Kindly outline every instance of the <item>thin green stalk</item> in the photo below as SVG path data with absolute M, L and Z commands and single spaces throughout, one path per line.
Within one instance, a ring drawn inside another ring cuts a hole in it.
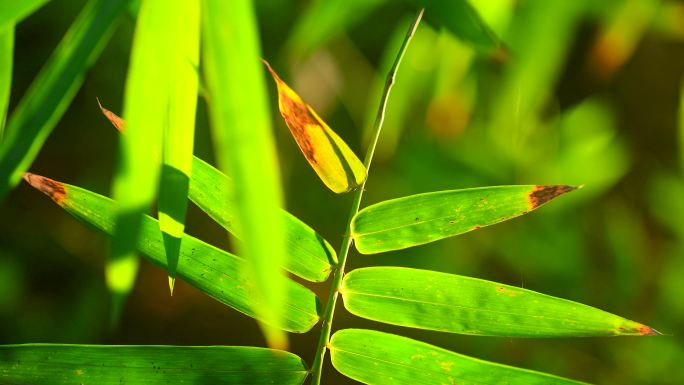
M 312 385 L 320 385 L 323 361 L 327 350 L 327 346 L 330 336 L 334 311 L 342 281 L 347 257 L 352 241 L 350 228 L 352 220 L 358 212 L 366 183 L 367 178 L 355 192 L 348 220 L 345 229 L 345 234 L 338 254 L 339 264 L 334 268 L 332 284 L 322 321 L 322 325 L 320 337 L 312 367 Z M 386 108 L 390 92 L 395 82 L 396 73 L 411 40 L 422 18 L 424 9 L 420 9 L 407 33 L 394 62 L 388 74 L 385 86 L 373 128 L 373 135 L 365 156 L 364 163 L 367 173 L 369 171 L 382 126 L 384 121 Z

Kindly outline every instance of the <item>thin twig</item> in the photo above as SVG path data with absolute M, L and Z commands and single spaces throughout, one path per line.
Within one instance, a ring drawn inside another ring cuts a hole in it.
M 345 234 L 338 255 L 339 261 L 334 270 L 332 284 L 322 321 L 321 332 L 312 368 L 312 376 L 311 385 L 320 385 L 323 361 L 325 356 L 330 335 L 335 306 L 341 285 L 348 253 L 352 242 L 350 226 L 353 218 L 358 212 L 366 183 L 367 178 L 355 192 L 352 205 L 345 229 Z M 368 174 L 385 116 L 385 112 L 390 92 L 395 82 L 396 74 L 410 42 L 422 18 L 424 10 L 422 8 L 417 14 L 406 35 L 395 60 L 388 74 L 373 129 L 373 135 L 364 160 L 364 165 Z

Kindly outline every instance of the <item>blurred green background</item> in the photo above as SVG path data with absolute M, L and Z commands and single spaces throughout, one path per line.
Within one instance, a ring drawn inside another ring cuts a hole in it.
M 684 2 L 647 0 L 574 1 L 491 0 L 471 2 L 504 44 L 494 51 L 465 43 L 428 21 L 420 26 L 399 73 L 362 205 L 420 192 L 502 184 L 586 184 L 584 188 L 530 215 L 472 233 L 404 251 L 368 256 L 351 253 L 347 270 L 372 264 L 420 267 L 497 281 L 585 303 L 654 327 L 666 335 L 655 338 L 517 339 L 452 335 L 387 326 L 351 316 L 339 304 L 332 328 L 361 327 L 396 332 L 479 358 L 601 384 L 684 384 L 684 339 L 679 332 L 684 324 L 684 135 L 682 85 L 684 70 Z M 265 345 L 255 322 L 178 281 L 173 298 L 168 295 L 166 272 L 144 262 L 118 330 L 110 331 L 103 267 L 108 239 L 75 220 L 43 196 L 22 183 L 0 206 L 0 343 L 53 342 L 125 344 Z M 316 1 L 256 0 L 264 57 L 362 157 L 387 70 L 414 11 L 410 2 L 392 0 Z M 99 111 L 95 98 L 120 113 L 134 21 L 131 15 L 120 21 L 116 33 L 86 79 L 74 101 L 46 143 L 30 171 L 104 194 L 108 194 L 116 163 L 117 134 Z M 324 187 L 303 158 L 276 110 L 275 87 L 270 91 L 287 208 L 318 231 L 337 248 L 341 238 L 352 195 L 337 196 Z M 84 4 L 85 0 L 54 0 L 18 25 L 10 112 Z M 215 245 L 231 249 L 225 231 L 191 205 L 187 232 Z M 214 164 L 204 101 L 199 105 L 195 155 Z M 291 335 L 292 350 L 311 363 L 319 331 L 318 326 L 305 335 Z M 352 383 L 325 364 L 324 384 Z M 308 285 L 325 300 L 329 284 Z

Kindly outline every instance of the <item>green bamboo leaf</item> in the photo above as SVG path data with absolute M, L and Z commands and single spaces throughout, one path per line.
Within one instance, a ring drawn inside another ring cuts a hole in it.
M 0 143 L 2 142 L 6 120 L 6 115 L 10 99 L 13 65 L 14 39 L 14 23 L 9 23 L 4 27 L 0 27 Z
M 464 334 L 515 337 L 574 337 L 640 335 L 656 335 L 655 330 L 647 326 L 586 305 L 520 288 L 479 279 L 431 271 L 397 267 L 371 267 L 354 270 L 345 276 L 341 291 L 346 309 L 358 316 L 386 323 L 417 328 Z
M 181 237 L 184 231 L 190 176 L 192 172 L 194 135 L 198 88 L 199 49 L 200 33 L 200 0 L 189 0 L 176 4 L 174 35 L 166 37 L 173 40 L 176 48 L 172 50 L 171 73 L 168 100 L 168 124 L 164 126 L 163 137 L 163 153 L 158 206 L 160 226 L 164 236 L 165 246 L 169 269 L 169 287 L 172 295 L 179 253 Z
M 17 23 L 37 10 L 50 0 L 16 0 L 18 1 L 9 0 L 0 2 L 0 30 Z
M 280 210 L 285 232 L 285 248 L 286 258 L 282 266 L 290 272 L 304 279 L 315 282 L 324 282 L 330 274 L 332 264 L 337 262 L 336 253 L 329 243 L 314 230 L 296 217 L 284 210 Z M 238 238 L 243 238 L 235 224 L 235 215 L 237 211 L 237 202 L 233 199 L 224 199 L 229 193 L 232 182 L 226 175 L 195 156 L 193 160 L 193 173 L 190 180 L 189 197 L 197 206 L 228 231 Z
M 254 280 L 258 295 L 264 304 L 256 310 L 267 323 L 278 324 L 282 314 L 282 288 L 286 279 L 280 267 L 285 260 L 285 231 L 282 219 L 278 211 L 282 204 L 282 196 L 277 158 L 272 134 L 270 113 L 263 71 L 260 61 L 260 47 L 257 26 L 251 0 L 226 1 L 222 0 L 204 0 L 203 5 L 203 61 L 208 92 L 211 101 L 210 112 L 219 167 L 234 178 L 231 190 L 237 204 L 236 224 L 242 235 L 238 248 L 248 261 L 246 273 Z M 262 329 L 270 346 L 281 347 L 287 345 L 287 336 L 262 325 Z
M 25 344 L 21 345 L 0 345 L 0 383 L 8 385 L 23 384 L 45 385 L 72 384 L 193 384 L 197 385 L 232 384 L 249 385 L 264 384 L 302 384 L 308 373 L 304 361 L 294 354 L 284 351 L 253 347 L 215 346 L 141 346 L 41 344 Z
M 477 47 L 489 50 L 496 48 L 500 45 L 499 40 L 493 31 L 483 20 L 468 0 L 454 0 L 450 1 L 436 0 L 405 0 L 413 4 L 418 8 L 425 8 L 425 16 L 427 21 L 445 28 L 454 35 L 464 41 L 471 43 Z
M 296 217 L 284 210 L 280 210 L 285 228 L 286 244 L 286 258 L 282 267 L 288 271 L 304 279 L 315 282 L 324 282 L 330 274 L 332 264 L 337 264 L 337 257 L 335 251 L 325 239 L 314 230 Z M 220 171 L 198 158 L 193 156 L 192 172 L 189 184 L 189 199 L 214 220 L 237 238 L 241 238 L 241 234 L 235 224 L 235 217 L 237 210 L 237 204 L 231 193 L 232 180 Z M 124 132 L 126 125 L 125 121 L 112 112 L 100 105 L 102 112 L 119 131 Z
M 359 329 L 345 329 L 334 333 L 329 345 L 333 366 L 341 373 L 355 380 L 366 384 L 379 385 L 391 384 L 396 385 L 408 384 L 413 385 L 451 384 L 466 385 L 497 384 L 516 385 L 557 385 L 584 384 L 579 382 L 539 372 L 502 365 L 473 358 L 459 354 L 431 345 L 404 337 L 376 331 Z
M 117 323 L 126 297 L 133 287 L 137 273 L 139 261 L 135 253 L 135 246 L 143 215 L 148 211 L 157 193 L 161 163 L 162 132 L 169 121 L 170 95 L 174 74 L 172 70 L 174 41 L 170 36 L 175 36 L 178 26 L 182 7 L 170 7 L 165 0 L 143 0 L 141 5 L 137 20 L 125 90 L 124 116 L 131 130 L 127 135 L 122 136 L 119 151 L 119 162 L 113 188 L 113 196 L 118 205 L 118 210 L 115 231 L 112 238 L 109 257 L 105 267 L 106 284 L 112 295 L 112 323 Z
M 499 186 L 434 192 L 414 195 L 386 201 L 367 207 L 360 211 L 352 222 L 352 234 L 357 249 L 364 254 L 370 254 L 406 248 L 427 243 L 474 230 L 525 214 L 559 196 L 577 188 L 572 186 L 556 185 L 519 185 L 515 186 Z
M 94 0 L 87 3 L 81 13 L 71 26 L 51 57 L 34 80 L 8 120 L 5 137 L 0 148 L 0 199 L 19 182 L 23 173 L 29 166 L 37 154 L 40 148 L 74 97 L 83 79 L 85 72 L 97 58 L 112 32 L 115 22 L 126 7 L 127 0 Z M 25 1 L 4 1 L 3 4 L 23 4 Z
M 251 317 L 257 318 L 261 316 L 254 309 L 265 305 L 257 299 L 255 285 L 249 278 L 243 275 L 246 263 L 244 259 L 223 251 L 188 235 L 183 235 L 177 274 L 184 280 L 215 299 Z M 24 177 L 27 182 L 48 196 L 70 214 L 108 234 L 113 234 L 117 210 L 116 203 L 108 198 L 78 187 L 65 184 L 40 176 L 27 173 Z M 286 279 L 283 291 L 284 320 L 278 325 L 285 330 L 297 333 L 303 333 L 309 330 L 318 322 L 320 305 L 315 294 L 308 289 L 291 280 Z M 162 236 L 157 220 L 144 215 L 141 224 L 136 248 L 153 264 L 166 268 L 167 264 Z

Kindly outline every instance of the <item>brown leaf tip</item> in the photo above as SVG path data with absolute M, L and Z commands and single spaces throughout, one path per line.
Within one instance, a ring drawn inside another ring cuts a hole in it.
M 57 204 L 62 205 L 67 196 L 65 188 L 63 184 L 46 177 L 30 173 L 24 173 L 23 179 L 33 187 L 47 195 Z
M 117 115 L 103 106 L 98 98 L 96 97 L 97 102 L 100 109 L 105 116 L 119 132 L 124 132 L 126 128 L 126 122 L 121 118 Z
M 540 206 L 557 197 L 578 188 L 574 186 L 562 185 L 541 185 L 535 187 L 529 195 L 529 199 L 532 210 Z
M 643 336 L 648 336 L 661 335 L 663 334 L 654 329 L 646 325 L 641 325 L 638 329 L 638 333 Z

